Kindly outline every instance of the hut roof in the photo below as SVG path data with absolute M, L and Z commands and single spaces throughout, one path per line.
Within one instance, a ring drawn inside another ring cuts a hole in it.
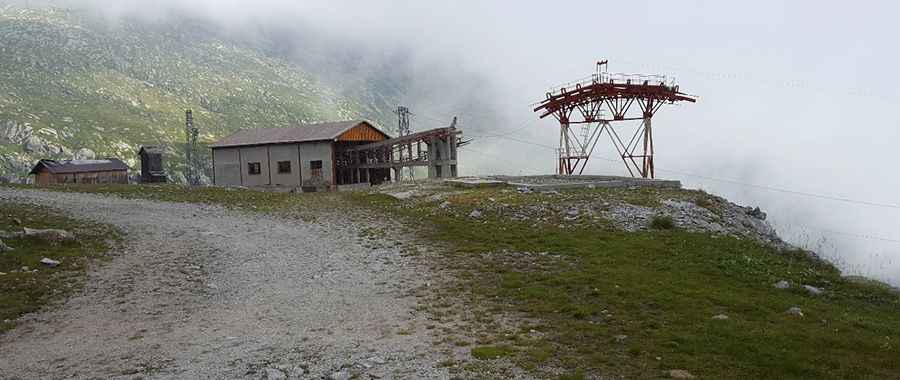
M 164 154 L 164 150 L 162 147 L 158 146 L 142 146 L 139 151 L 138 154 L 140 155 L 145 153 L 145 152 L 149 154 Z
M 349 121 L 331 122 L 301 125 L 296 127 L 286 128 L 264 128 L 242 129 L 210 145 L 211 148 L 218 148 L 240 146 L 274 144 L 334 140 L 350 130 L 357 127 L 371 128 L 384 138 L 391 138 L 387 134 L 374 127 L 370 122 L 363 120 L 351 120 Z
M 30 174 L 36 174 L 40 172 L 42 168 L 54 174 L 114 171 L 127 171 L 128 167 L 124 162 L 116 158 L 105 158 L 107 159 L 87 160 L 66 160 L 60 161 L 45 159 L 40 160 L 31 171 Z

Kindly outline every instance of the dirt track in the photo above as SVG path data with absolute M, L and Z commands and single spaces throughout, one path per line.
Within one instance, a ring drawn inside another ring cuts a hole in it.
M 355 364 L 362 377 L 443 378 L 448 374 L 435 366 L 442 359 L 432 350 L 422 317 L 413 312 L 414 300 L 401 294 L 427 280 L 427 274 L 403 257 L 398 247 L 367 248 L 358 240 L 360 225 L 331 223 L 326 217 L 312 223 L 242 213 L 209 206 L 130 200 L 93 195 L 0 189 L 0 200 L 42 203 L 74 215 L 119 226 L 127 235 L 123 249 L 112 260 L 89 271 L 86 287 L 67 301 L 27 317 L 24 324 L 0 337 L 0 378 L 261 378 L 282 375 L 318 378 Z

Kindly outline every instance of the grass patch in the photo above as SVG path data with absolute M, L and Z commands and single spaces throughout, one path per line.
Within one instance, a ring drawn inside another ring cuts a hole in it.
M 24 227 L 65 229 L 75 234 L 77 241 L 52 244 L 42 240 L 22 237 L 3 239 L 6 244 L 12 247 L 13 251 L 0 254 L 0 272 L 6 273 L 0 276 L 0 333 L 14 327 L 16 319 L 27 313 L 35 311 L 44 305 L 77 289 L 82 285 L 83 273 L 88 260 L 100 257 L 109 250 L 110 246 L 117 237 L 119 232 L 110 226 L 76 220 L 72 219 L 46 207 L 0 202 L 0 229 L 8 232 L 19 231 Z M 60 265 L 53 269 L 40 264 L 40 260 L 45 257 L 60 261 Z M 29 271 L 22 271 L 22 267 L 28 267 Z
M 508 346 L 479 346 L 481 347 L 476 347 L 471 350 L 471 353 L 474 358 L 481 360 L 491 360 L 511 356 L 515 354 L 515 350 Z
M 650 226 L 651 228 L 659 230 L 670 230 L 675 228 L 675 223 L 672 217 L 668 215 L 656 215 L 651 219 Z

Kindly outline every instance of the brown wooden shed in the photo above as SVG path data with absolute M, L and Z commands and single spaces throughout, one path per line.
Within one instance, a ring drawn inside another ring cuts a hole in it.
M 127 174 L 128 166 L 120 160 L 115 158 L 92 160 L 66 160 L 60 161 L 45 159 L 40 160 L 29 173 L 35 175 L 35 184 L 40 185 L 67 184 L 96 184 L 117 183 L 128 184 Z

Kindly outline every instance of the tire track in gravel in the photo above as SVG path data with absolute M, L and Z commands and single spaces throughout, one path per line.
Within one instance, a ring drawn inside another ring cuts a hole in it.
M 36 203 L 56 208 L 75 216 L 119 226 L 126 234 L 126 241 L 111 261 L 89 269 L 85 288 L 62 303 L 25 317 L 26 323 L 0 337 L 0 378 L 263 378 L 282 374 L 290 377 L 321 378 L 353 363 L 360 378 L 447 378 L 447 371 L 436 367 L 441 358 L 423 327 L 427 318 L 414 312 L 415 300 L 402 294 L 426 281 L 428 274 L 401 253 L 399 247 L 366 248 L 357 239 L 361 226 L 324 217 L 313 223 L 238 212 L 206 205 L 133 200 L 97 195 L 10 189 L 0 189 L 0 200 Z

